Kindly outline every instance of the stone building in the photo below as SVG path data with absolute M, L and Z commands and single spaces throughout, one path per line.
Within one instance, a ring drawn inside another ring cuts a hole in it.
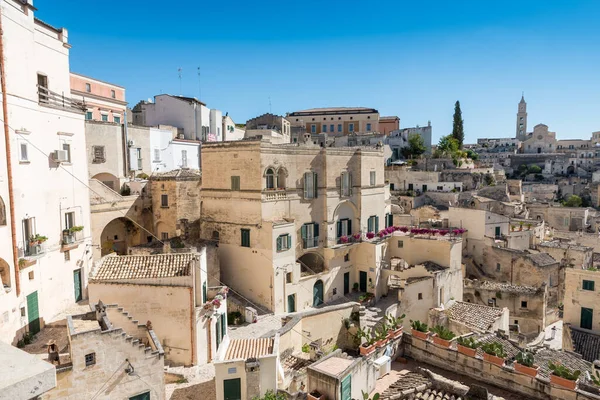
M 179 169 L 168 172 L 155 174 L 149 178 L 149 193 L 152 200 L 154 231 L 155 236 L 163 240 L 175 237 L 183 236 L 184 239 L 190 236 L 190 232 L 197 223 L 200 216 L 200 198 L 201 176 L 198 170 Z
M 527 134 L 527 104 L 524 99 L 524 94 L 519 103 L 516 124 L 516 134 L 515 138 L 519 141 L 523 141 L 526 140 Z
M 483 305 L 471 302 L 451 300 L 447 306 L 443 308 L 433 308 L 428 310 L 428 326 L 435 326 L 441 325 L 458 335 L 466 335 L 473 332 L 479 333 L 492 332 L 500 330 L 508 332 L 509 324 L 509 310 L 505 307 L 498 307 L 494 305 Z
M 589 211 L 587 208 L 577 207 L 565 207 L 559 204 L 553 203 L 534 203 L 526 205 L 529 211 L 529 218 L 536 220 L 542 220 L 551 228 L 561 231 L 572 231 L 585 230 L 589 225 Z
M 547 300 L 547 292 L 545 283 L 538 287 L 516 285 L 486 280 L 482 281 L 465 279 L 463 291 L 463 299 L 467 302 L 495 307 L 507 308 L 509 311 L 510 324 L 518 326 L 518 333 L 531 337 L 536 336 L 547 326 L 546 322 Z
M 573 268 L 565 268 L 565 281 L 564 310 L 563 319 L 565 323 L 577 328 L 585 329 L 596 333 L 600 333 L 600 306 L 600 291 L 595 289 L 598 282 L 600 289 L 600 273 L 593 270 L 589 270 Z
M 5 399 L 36 399 L 45 393 L 50 391 L 56 387 L 56 371 L 55 366 L 42 360 L 35 355 L 30 354 L 7 343 L 0 341 L 0 377 L 0 392 Z
M 270 138 L 272 143 L 290 143 L 291 139 L 291 126 L 289 121 L 284 117 L 268 113 L 264 114 L 246 121 L 245 132 L 245 137 L 247 138 L 257 136 L 263 136 L 267 138 Z
M 400 118 L 397 116 L 381 116 L 379 119 L 379 132 L 385 135 L 389 135 L 391 132 L 399 130 L 400 126 Z
M 376 233 L 389 226 L 392 221 L 390 211 L 385 199 L 382 152 L 376 149 L 342 148 L 321 148 L 309 141 L 301 144 L 275 145 L 261 139 L 203 145 L 201 239 L 218 240 L 222 280 L 253 302 L 274 312 L 297 311 L 348 295 L 354 283 L 363 282 L 366 290 L 366 279 L 373 264 L 357 265 L 353 252 L 366 249 L 370 259 L 375 260 L 376 245 L 361 242 L 368 232 Z M 231 163 L 223 163 L 223 159 L 231 159 Z
M 305 132 L 310 133 L 341 133 L 345 134 L 358 133 L 372 133 L 379 132 L 379 120 L 380 118 L 378 110 L 372 108 L 356 107 L 333 107 L 331 108 L 316 108 L 298 111 L 287 114 L 286 119 L 290 122 L 292 127 L 297 126 L 303 127 Z
M 522 153 L 534 153 L 538 154 L 543 153 L 556 153 L 557 141 L 555 132 L 550 132 L 547 125 L 539 124 L 534 127 L 533 132 L 529 133 L 522 143 Z
M 575 243 L 571 243 L 558 240 L 541 242 L 537 246 L 538 250 L 549 254 L 556 260 L 561 262 L 561 266 L 582 269 L 586 269 L 592 267 L 593 249 L 592 247 L 579 245 Z
M 59 363 L 56 369 L 57 383 L 56 388 L 40 396 L 40 400 L 51 400 L 55 399 L 76 400 L 92 396 L 96 399 L 134 399 L 165 400 L 164 363 L 164 354 L 159 338 L 148 324 L 139 323 L 126 314 L 117 306 L 105 306 L 100 302 L 95 307 L 95 311 L 67 317 L 63 336 L 58 342 L 67 342 L 67 349 L 59 349 Z M 38 343 L 43 350 L 47 347 L 42 343 Z
M 161 339 L 167 362 L 172 365 L 200 365 L 211 362 L 227 335 L 227 314 L 226 289 L 219 287 L 208 287 L 207 276 L 209 255 L 206 248 L 201 248 L 198 253 L 173 253 L 149 255 L 129 255 L 125 256 L 109 255 L 98 260 L 90 278 L 89 294 L 91 302 L 102 301 L 109 303 L 117 303 L 141 321 L 151 321 L 153 328 Z

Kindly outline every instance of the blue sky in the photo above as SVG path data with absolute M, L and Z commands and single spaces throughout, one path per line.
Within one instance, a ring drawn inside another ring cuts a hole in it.
M 67 27 L 71 44 L 71 70 L 125 86 L 130 106 L 159 93 L 179 94 L 178 68 L 182 68 L 182 95 L 199 97 L 197 66 L 201 67 L 201 99 L 211 107 L 227 112 L 238 123 L 269 111 L 269 96 L 273 112 L 279 114 L 306 108 L 333 106 L 363 106 L 377 108 L 382 115 L 398 115 L 403 128 L 433 122 L 434 141 L 451 131 L 453 103 L 460 99 L 465 123 L 466 142 L 473 142 L 479 137 L 510 137 L 514 136 L 517 105 L 523 90 L 528 103 L 529 129 L 538 123 L 545 123 L 561 138 L 589 138 L 592 131 L 600 130 L 600 0 L 460 1 L 305 1 L 217 2 L 182 0 L 170 3 L 155 1 L 115 1 L 36 0 L 37 17 L 53 25 Z

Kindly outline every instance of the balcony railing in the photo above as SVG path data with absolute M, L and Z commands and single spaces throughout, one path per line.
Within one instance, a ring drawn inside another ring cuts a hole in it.
M 265 196 L 265 200 L 268 201 L 283 200 L 287 199 L 287 194 L 286 189 L 270 189 L 265 191 L 264 192 Z
M 312 238 L 307 238 L 303 239 L 303 248 L 306 249 L 318 247 L 318 245 L 319 237 L 316 237 Z
M 35 244 L 31 243 L 28 243 L 25 248 L 24 251 L 24 255 L 27 257 L 34 257 L 43 255 L 45 252 L 45 247 L 44 243 Z
M 339 237 L 336 238 L 336 243 L 339 244 L 349 244 L 362 242 L 362 235 L 359 234 L 359 238 L 355 238 L 354 235 L 343 236 Z
M 83 112 L 87 110 L 87 107 L 84 101 L 77 100 L 52 91 L 47 88 L 43 86 L 38 85 L 38 100 L 40 105 L 51 107 L 62 108 L 71 111 Z

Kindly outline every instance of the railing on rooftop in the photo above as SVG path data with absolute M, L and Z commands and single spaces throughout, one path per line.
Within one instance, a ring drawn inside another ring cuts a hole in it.
M 67 97 L 63 94 L 56 93 L 41 85 L 37 85 L 38 89 L 38 101 L 40 105 L 51 107 L 60 108 L 70 111 L 83 112 L 87 110 L 87 107 L 84 101 L 74 99 Z

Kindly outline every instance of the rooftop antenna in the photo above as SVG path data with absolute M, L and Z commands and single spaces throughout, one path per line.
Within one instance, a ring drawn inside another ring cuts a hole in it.
M 272 114 L 271 99 L 269 95 L 269 113 Z
M 198 96 L 199 96 L 198 99 L 199 100 L 201 101 L 201 73 L 199 65 L 197 68 L 198 84 L 199 93 Z
M 182 69 L 180 66 L 178 69 L 179 87 L 180 97 L 182 94 Z

